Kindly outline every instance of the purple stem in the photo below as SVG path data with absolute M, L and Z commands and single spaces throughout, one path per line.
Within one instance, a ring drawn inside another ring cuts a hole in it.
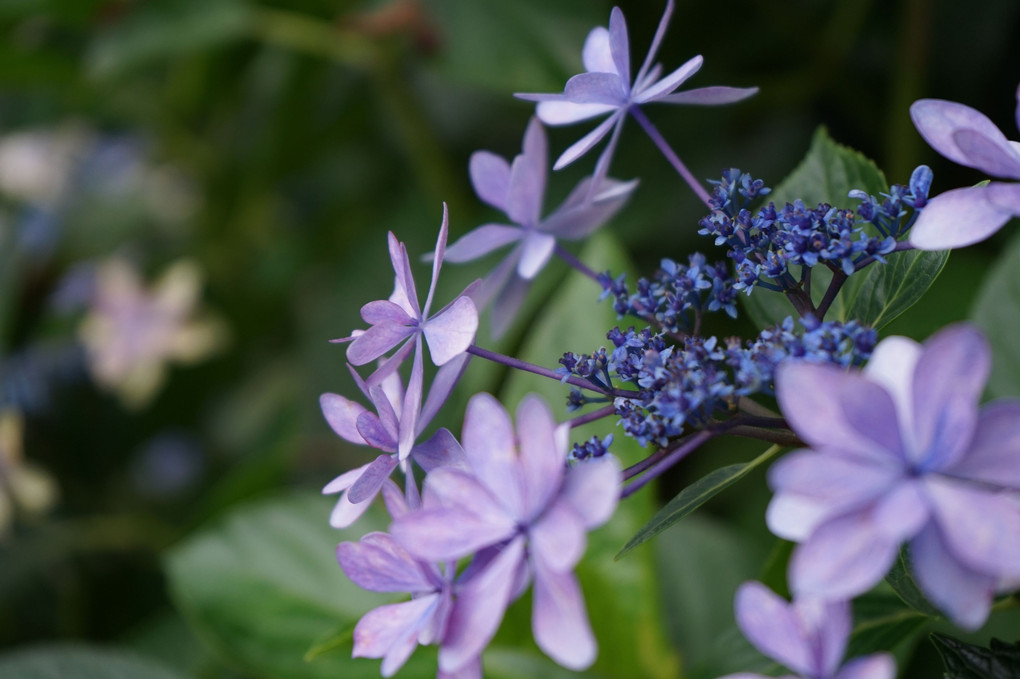
M 575 386 L 597 392 L 604 395 L 616 397 L 634 398 L 640 396 L 640 392 L 614 389 L 603 387 L 587 380 L 574 376 L 565 377 L 556 371 L 511 357 L 484 349 L 475 345 L 470 345 L 466 351 L 470 354 L 517 369 L 546 377 Z
M 663 137 L 651 122 L 637 106 L 629 106 L 628 111 L 638 122 L 667 159 L 705 205 L 711 207 L 709 194 L 671 148 Z
M 609 405 L 599 409 L 576 417 L 568 420 L 570 427 L 574 428 L 615 414 L 615 405 Z
M 623 488 L 621 492 L 621 498 L 627 498 L 655 478 L 671 467 L 678 461 L 707 441 L 716 436 L 721 432 L 709 429 L 704 429 L 695 434 L 678 446 L 672 449 L 648 469 L 642 476 Z
M 599 283 L 598 274 L 588 267 L 569 252 L 557 243 L 554 250 L 555 254 L 576 270 Z

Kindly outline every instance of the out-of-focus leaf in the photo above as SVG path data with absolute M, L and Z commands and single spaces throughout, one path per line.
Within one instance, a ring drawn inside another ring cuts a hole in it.
M 941 617 L 941 613 L 930 603 L 921 591 L 910 570 L 908 550 L 903 549 L 887 576 L 885 580 L 902 600 L 915 611 L 929 617 Z
M 366 612 L 391 600 L 361 589 L 347 579 L 334 559 L 337 542 L 358 539 L 363 533 L 384 528 L 384 517 L 372 510 L 351 529 L 336 532 L 327 523 L 330 499 L 296 494 L 243 507 L 173 550 L 166 563 L 174 602 L 204 640 L 227 659 L 259 677 L 287 677 L 293 679 L 359 679 L 379 676 L 378 660 L 351 659 L 349 648 L 319 654 L 307 661 L 305 657 L 314 643 L 332 630 L 351 625 Z M 432 677 L 436 671 L 427 653 L 417 652 L 403 671 L 402 677 Z
M 995 265 L 985 278 L 982 288 L 971 310 L 970 317 L 986 334 L 993 353 L 993 366 L 987 389 L 991 397 L 1020 396 L 1020 342 L 1016 341 L 1020 333 L 1020 255 L 1020 235 L 1008 244 Z
M 116 76 L 135 68 L 157 61 L 208 48 L 239 37 L 247 29 L 250 19 L 250 6 L 243 0 L 160 0 L 160 2 L 133 3 L 118 20 L 94 39 L 88 59 L 88 69 L 94 75 L 103 78 Z
M 949 257 L 949 251 L 926 252 L 922 251 L 909 251 L 887 254 L 887 263 L 874 262 L 862 272 L 854 275 L 840 293 L 842 298 L 840 320 L 857 320 L 878 329 L 886 325 L 909 308 L 926 293 L 943 269 Z
M 0 655 L 0 675 L 6 679 L 129 679 L 185 679 L 185 675 L 179 674 L 155 662 L 122 650 L 73 644 L 54 644 L 27 648 Z
M 1020 642 L 1009 644 L 993 638 L 989 648 L 972 645 L 942 634 L 932 633 L 931 638 L 943 660 L 946 667 L 945 679 L 1014 679 L 1020 675 Z

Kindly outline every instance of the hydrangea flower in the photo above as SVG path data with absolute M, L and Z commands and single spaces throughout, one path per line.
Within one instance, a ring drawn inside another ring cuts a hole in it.
M 416 428 L 413 421 L 420 409 L 423 386 L 422 342 L 427 343 L 433 362 L 441 367 L 464 353 L 474 340 L 478 322 L 477 310 L 467 290 L 434 315 L 429 315 L 445 252 L 448 235 L 448 210 L 444 203 L 442 223 L 436 246 L 430 286 L 424 306 L 420 307 L 406 249 L 391 232 L 388 236 L 389 252 L 395 275 L 395 288 L 389 299 L 370 302 L 361 308 L 361 317 L 370 326 L 367 330 L 354 332 L 351 336 L 337 341 L 350 341 L 347 351 L 348 361 L 355 366 L 363 365 L 379 358 L 396 347 L 400 346 L 375 372 L 368 380 L 369 385 L 375 385 L 398 368 L 405 358 L 414 351 L 412 369 L 402 408 L 409 420 L 401 426 L 398 444 L 403 457 L 408 454 Z
M 747 639 L 766 656 L 794 671 L 798 675 L 784 675 L 781 679 L 794 679 L 798 676 L 808 679 L 894 679 L 896 671 L 895 661 L 889 653 L 878 653 L 858 658 L 841 667 L 852 625 L 850 605 L 845 601 L 825 601 L 813 598 L 801 598 L 788 603 L 759 582 L 746 582 L 738 589 L 735 602 L 737 624 Z M 766 679 L 765 675 L 750 673 L 729 674 L 723 679 Z
M 524 137 L 522 152 L 509 163 L 501 157 L 488 151 L 475 151 L 470 160 L 470 174 L 475 191 L 482 200 L 505 213 L 514 224 L 484 224 L 465 235 L 447 249 L 446 260 L 450 262 L 468 262 L 506 245 L 515 244 L 509 255 L 485 280 L 473 299 L 482 306 L 495 297 L 492 315 L 493 333 L 497 338 L 505 332 L 522 302 L 529 283 L 545 265 L 553 253 L 557 239 L 575 240 L 584 238 L 613 217 L 629 198 L 637 182 L 620 182 L 606 178 L 593 190 L 591 178 L 583 180 L 557 209 L 543 219 L 541 215 L 547 179 L 547 138 L 539 120 L 531 119 Z
M 963 104 L 941 100 L 925 99 L 914 103 L 909 111 L 919 133 L 937 152 L 956 163 L 980 170 L 992 177 L 1020 180 L 1020 142 L 1010 141 L 985 115 Z M 1020 184 L 994 181 L 988 184 L 955 189 L 941 194 L 930 200 L 918 218 L 910 235 L 910 243 L 919 249 L 939 250 L 970 245 L 990 237 L 1013 217 L 1020 216 Z M 1020 129 L 1020 88 L 1018 88 L 1016 119 Z
M 653 63 L 674 7 L 674 0 L 669 0 L 667 4 L 646 57 L 632 81 L 631 76 L 628 33 L 624 16 L 619 7 L 613 7 L 608 28 L 598 26 L 590 32 L 583 48 L 582 59 L 586 72 L 569 78 L 562 94 L 524 93 L 515 94 L 518 98 L 539 102 L 536 113 L 541 121 L 549 125 L 564 125 L 582 121 L 608 113 L 609 117 L 563 153 L 553 167 L 557 170 L 571 164 L 612 132 L 611 139 L 597 162 L 594 177 L 600 178 L 605 176 L 627 114 L 640 115 L 640 105 L 657 102 L 677 104 L 718 105 L 736 102 L 755 94 L 758 88 L 707 87 L 676 93 L 676 89 L 700 69 L 704 59 L 699 55 L 691 59 L 666 76 L 661 78 L 661 65 Z
M 990 371 L 991 355 L 983 336 L 973 327 L 962 325 L 942 330 L 922 345 L 902 337 L 887 338 L 878 345 L 863 373 L 807 363 L 780 364 L 776 379 L 777 400 L 791 427 L 812 449 L 792 452 L 771 468 L 768 481 L 776 493 L 768 509 L 767 523 L 775 535 L 798 542 L 790 564 L 791 587 L 796 594 L 842 599 L 859 595 L 875 585 L 891 567 L 902 542 L 909 541 L 910 562 L 919 585 L 926 596 L 960 627 L 977 628 L 986 620 L 994 594 L 1020 581 L 1020 400 L 1002 400 L 979 409 L 977 404 Z
M 395 520 L 390 532 L 411 554 L 424 561 L 443 562 L 476 553 L 489 572 L 495 573 L 487 586 L 494 594 L 453 616 L 462 637 L 449 638 L 452 647 L 440 649 L 440 668 L 452 672 L 479 653 L 494 635 L 508 602 L 523 592 L 529 576 L 534 578 L 533 631 L 538 646 L 560 664 L 572 669 L 583 669 L 592 663 L 597 652 L 578 583 L 572 571 L 586 549 L 586 531 L 606 522 L 617 505 L 621 473 L 616 459 L 609 455 L 567 467 L 568 428 L 556 424 L 546 404 L 537 396 L 527 396 L 518 407 L 516 429 L 500 403 L 487 393 L 473 396 L 466 411 L 462 442 L 469 469 L 439 468 L 426 478 L 422 509 Z

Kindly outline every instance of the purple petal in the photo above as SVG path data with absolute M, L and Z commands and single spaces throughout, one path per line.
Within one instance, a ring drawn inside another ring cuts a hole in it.
M 889 653 L 877 653 L 855 659 L 846 665 L 835 675 L 834 679 L 895 679 L 896 673 L 896 665 L 895 658 Z
M 520 227 L 495 224 L 485 224 L 466 234 L 447 249 L 446 256 L 446 261 L 457 263 L 469 261 L 483 256 L 496 249 L 520 239 L 523 233 Z
M 1020 184 L 1010 183 L 991 182 L 986 188 L 986 197 L 989 202 L 998 207 L 1008 211 L 1014 216 L 1020 216 Z M 1020 143 L 1017 143 L 1018 153 L 1020 153 Z
M 640 68 L 634 82 L 641 83 L 645 76 L 649 71 L 663 39 L 671 16 L 674 8 L 674 0 L 668 0 L 663 15 L 660 20 L 645 59 Z
M 591 529 L 603 524 L 611 517 L 617 506 L 622 480 L 619 461 L 613 455 L 607 455 L 600 458 L 579 462 L 569 468 L 565 476 L 562 494 L 582 519 L 586 528 Z
M 340 543 L 337 548 L 337 557 L 339 564 L 347 577 L 361 588 L 377 592 L 394 592 L 425 593 L 435 591 L 440 584 L 430 577 L 416 560 L 388 534 L 379 532 L 366 534 L 358 543 L 348 542 Z
M 421 314 L 417 299 L 417 295 L 408 257 L 404 244 L 398 241 L 391 231 L 388 235 L 389 252 L 395 275 L 394 291 L 390 297 L 390 301 L 402 307 L 411 318 L 419 318 Z
M 387 300 L 378 300 L 365 304 L 361 309 L 361 316 L 364 321 L 372 326 L 381 323 L 388 323 L 402 325 L 410 324 L 413 320 L 400 306 Z
M 846 372 L 833 366 L 786 361 L 778 366 L 775 379 L 777 396 L 782 412 L 798 435 L 811 446 L 839 450 L 890 468 L 898 468 L 903 454 L 895 408 L 890 396 L 883 388 L 869 381 L 859 374 Z
M 442 672 L 454 672 L 475 660 L 496 633 L 510 599 L 511 591 L 518 569 L 524 558 L 523 540 L 517 538 L 505 546 L 485 568 L 475 571 L 467 582 L 462 583 L 449 621 L 445 638 L 439 652 L 439 667 Z
M 515 435 L 510 417 L 501 404 L 489 394 L 481 393 L 472 397 L 466 409 L 462 439 L 463 448 L 473 471 L 480 483 L 485 486 L 510 514 L 519 519 L 525 518 L 524 488 L 525 483 L 514 445 Z
M 978 414 L 977 405 L 991 369 L 991 351 L 982 333 L 970 325 L 958 325 L 943 330 L 926 341 L 914 371 L 913 384 L 913 417 L 914 449 L 911 461 L 928 469 L 937 470 L 953 464 L 965 453 L 975 430 Z
M 590 176 L 579 183 L 564 202 L 537 227 L 541 230 L 558 238 L 571 240 L 584 238 L 608 221 L 620 210 L 630 197 L 639 181 L 621 182 L 613 180 L 605 180 L 597 191 L 589 198 L 591 182 Z
M 367 411 L 361 405 L 335 393 L 327 393 L 320 396 L 320 407 L 327 422 L 336 434 L 348 442 L 361 445 L 367 443 L 357 430 L 356 423 L 358 416 Z
M 554 170 L 559 170 L 572 163 L 598 143 L 615 126 L 622 122 L 622 112 L 618 109 L 617 111 L 577 142 L 570 146 L 557 160 L 554 166 Z
M 348 346 L 346 355 L 349 362 L 356 366 L 363 365 L 372 361 L 387 353 L 405 339 L 417 331 L 414 327 L 389 323 L 381 323 L 371 327 L 359 336 Z
M 435 374 L 418 423 L 418 433 L 425 429 L 441 408 L 460 379 L 470 359 L 470 354 L 465 352 L 445 363 Z
M 417 344 L 415 341 L 407 341 L 388 358 L 382 361 L 373 373 L 369 377 L 366 383 L 370 391 L 374 387 L 381 386 L 391 379 L 406 358 L 414 349 Z
M 410 379 L 405 393 L 400 416 L 398 431 L 398 456 L 401 461 L 405 460 L 410 453 L 419 430 L 417 424 L 421 409 L 423 386 L 423 376 L 422 339 L 420 335 L 416 338 L 415 351 Z
M 542 207 L 546 182 L 546 159 L 547 155 L 545 134 L 537 118 L 532 118 L 526 133 L 524 143 L 524 153 L 516 156 L 511 166 L 511 173 L 506 212 L 515 223 L 525 226 L 532 226 L 538 222 Z
M 432 273 L 427 298 L 420 317 L 427 318 L 433 300 L 438 279 L 445 253 L 449 230 L 449 217 L 447 204 L 443 202 L 443 214 L 440 230 L 435 248 L 432 254 Z
M 524 301 L 530 284 L 528 280 L 522 278 L 513 272 L 506 280 L 503 286 L 499 291 L 492 308 L 491 319 L 492 338 L 497 341 L 510 327 Z
M 989 192 L 990 186 L 978 186 L 955 189 L 941 194 L 931 199 L 921 212 L 910 233 L 909 243 L 920 250 L 941 250 L 967 246 L 984 240 L 999 230 L 1013 215 L 1012 211 L 1002 208 L 990 199 L 995 195 Z
M 364 471 L 358 480 L 348 490 L 347 497 L 350 502 L 356 504 L 370 500 L 377 494 L 383 483 L 390 475 L 397 463 L 393 456 L 386 453 L 377 457 Z
M 498 209 L 505 212 L 510 178 L 510 167 L 505 159 L 488 151 L 478 151 L 473 153 L 469 161 L 469 171 L 474 190 L 481 200 Z M 459 261 L 451 258 L 453 254 L 448 254 L 448 261 Z
M 622 78 L 614 73 L 589 72 L 576 75 L 569 79 L 564 88 L 564 94 L 570 102 L 578 104 L 598 104 L 618 107 L 626 103 L 627 92 Z
M 441 428 L 427 441 L 415 446 L 411 454 L 415 461 L 428 473 L 440 467 L 452 467 L 464 470 L 469 469 L 462 449 L 452 434 L 446 428 Z
M 610 44 L 610 37 L 608 29 L 600 26 L 591 30 L 586 39 L 582 52 L 582 61 L 587 72 L 616 73 L 616 66 L 613 60 Z
M 980 411 L 974 437 L 965 456 L 944 472 L 949 475 L 1020 490 L 1020 401 L 1012 399 L 993 402 Z
M 517 273 L 522 278 L 529 280 L 533 279 L 545 265 L 551 257 L 554 251 L 556 243 L 554 236 L 532 230 L 527 233 L 522 242 L 521 256 L 518 261 Z
M 330 481 L 322 490 L 322 494 L 326 495 L 338 493 L 346 490 L 354 484 L 371 463 L 367 463 L 356 468 L 344 473 Z
M 446 672 L 440 668 L 437 673 L 437 679 L 483 679 L 483 669 L 480 657 L 477 657 L 473 660 L 468 662 L 454 672 Z
M 585 669 L 593 663 L 597 653 L 597 645 L 589 623 L 582 594 L 575 575 L 571 572 L 557 572 L 544 567 L 541 561 L 537 561 L 533 591 L 532 627 L 535 640 L 538 646 L 555 661 L 566 668 L 577 671 Z
M 925 489 L 932 501 L 935 518 L 945 545 L 959 560 L 970 568 L 999 578 L 1020 576 L 1020 497 L 1008 491 L 995 492 L 968 483 L 930 474 L 925 480 Z
M 658 99 L 674 90 L 698 71 L 703 63 L 703 57 L 699 55 L 688 61 L 661 80 L 640 92 L 634 98 L 635 103 L 647 103 Z
M 347 492 L 343 492 L 332 510 L 329 520 L 330 525 L 334 528 L 345 528 L 351 525 L 367 510 L 371 503 L 367 501 L 355 504 L 350 502 Z
M 566 501 L 557 501 L 547 508 L 540 518 L 529 528 L 530 552 L 534 559 L 541 560 L 545 568 L 560 573 L 572 570 L 583 556 L 586 546 L 586 534 L 584 524 L 581 518 Z
M 393 520 L 398 519 L 411 511 L 404 494 L 396 484 L 390 478 L 383 482 L 381 493 L 388 512 Z
M 1007 139 L 994 123 L 983 114 L 970 107 L 958 103 L 932 99 L 926 99 L 915 102 L 910 109 L 910 114 L 915 126 L 924 139 L 939 153 L 957 163 L 978 169 L 984 169 L 963 149 L 957 144 L 956 133 L 964 129 L 984 136 L 989 143 L 1001 147 L 1007 154 L 1016 153 L 1009 148 Z
M 567 451 L 565 445 L 556 434 L 557 425 L 548 407 L 541 398 L 530 393 L 520 403 L 516 412 L 517 431 L 522 482 L 525 493 L 525 519 L 533 519 L 540 515 L 560 488 L 564 475 Z
M 801 674 L 814 674 L 817 669 L 805 633 L 792 605 L 758 582 L 746 582 L 738 588 L 735 598 L 735 611 L 737 624 L 744 635 L 763 654 Z
M 406 661 L 416 647 L 418 633 L 429 617 L 437 601 L 436 594 L 417 598 L 407 602 L 383 606 L 375 609 L 362 617 L 355 628 L 353 657 L 385 658 L 380 672 L 385 678 L 393 675 Z
M 725 86 L 709 86 L 661 96 L 656 99 L 657 102 L 686 105 L 711 106 L 724 105 L 741 101 L 754 95 L 760 90 L 756 87 L 746 88 L 737 88 Z
M 898 553 L 898 541 L 884 538 L 877 530 L 868 513 L 861 511 L 828 521 L 817 528 L 809 539 L 798 546 L 792 556 L 789 572 L 791 588 L 796 594 L 834 599 L 849 599 L 870 589 L 887 573 Z
M 630 90 L 630 78 L 629 49 L 627 29 L 624 15 L 618 7 L 614 7 L 611 13 L 609 25 L 609 34 L 610 50 L 617 73 L 624 84 L 626 92 Z
M 376 414 L 366 411 L 359 416 L 357 423 L 358 432 L 369 446 L 390 453 L 396 452 L 397 442 L 394 436 L 396 428 L 387 429 Z
M 970 129 L 961 129 L 953 133 L 953 140 L 958 148 L 964 153 L 975 167 L 990 175 L 1003 178 L 1020 179 L 1020 156 L 1010 143 L 994 142 L 980 133 Z
M 912 569 L 919 585 L 926 597 L 948 616 L 955 624 L 965 629 L 973 630 L 981 627 L 988 616 L 995 590 L 995 577 L 978 573 L 960 562 L 947 546 L 936 525 L 933 521 L 910 545 L 910 552 Z
M 921 344 L 909 338 L 898 336 L 884 338 L 876 347 L 864 369 L 864 375 L 870 380 L 883 386 L 893 399 L 898 414 L 902 432 L 912 432 L 913 394 L 913 383 L 915 367 L 922 352 Z
M 611 111 L 619 110 L 618 105 L 596 104 L 592 103 L 581 104 L 563 100 L 541 101 L 536 109 L 536 115 L 544 123 L 551 126 L 568 125 L 602 115 Z
M 402 407 L 404 394 L 403 385 L 399 383 L 399 375 L 394 372 L 379 383 L 369 387 L 370 398 L 375 406 L 381 424 L 395 449 L 399 428 L 399 412 Z
M 440 367 L 466 352 L 474 340 L 478 324 L 478 313 L 474 303 L 468 296 L 461 296 L 437 314 L 426 321 L 423 327 L 423 331 L 433 362 Z

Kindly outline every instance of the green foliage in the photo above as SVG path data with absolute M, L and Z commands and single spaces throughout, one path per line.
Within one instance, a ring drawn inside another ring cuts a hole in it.
M 910 567 L 909 551 L 904 547 L 900 553 L 891 570 L 887 575 L 885 580 L 902 600 L 913 610 L 930 617 L 941 617 L 941 613 L 927 600 L 913 576 Z
M 1020 235 L 1014 237 L 1004 249 L 991 270 L 987 275 L 970 313 L 970 319 L 983 330 L 991 346 L 993 357 L 993 367 L 987 387 L 988 394 L 993 397 L 1020 396 L 1020 344 L 1016 341 L 1020 333 L 1020 267 L 1016 264 L 1020 258 Z
M 51 644 L 24 648 L 0 655 L 0 675 L 6 679 L 129 679 L 187 679 L 183 676 L 161 665 L 131 653 L 119 650 L 74 644 Z
M 989 648 L 972 645 L 942 634 L 932 633 L 931 638 L 943 660 L 946 668 L 945 679 L 1014 679 L 1020 675 L 1020 641 L 1010 644 L 993 638 Z

